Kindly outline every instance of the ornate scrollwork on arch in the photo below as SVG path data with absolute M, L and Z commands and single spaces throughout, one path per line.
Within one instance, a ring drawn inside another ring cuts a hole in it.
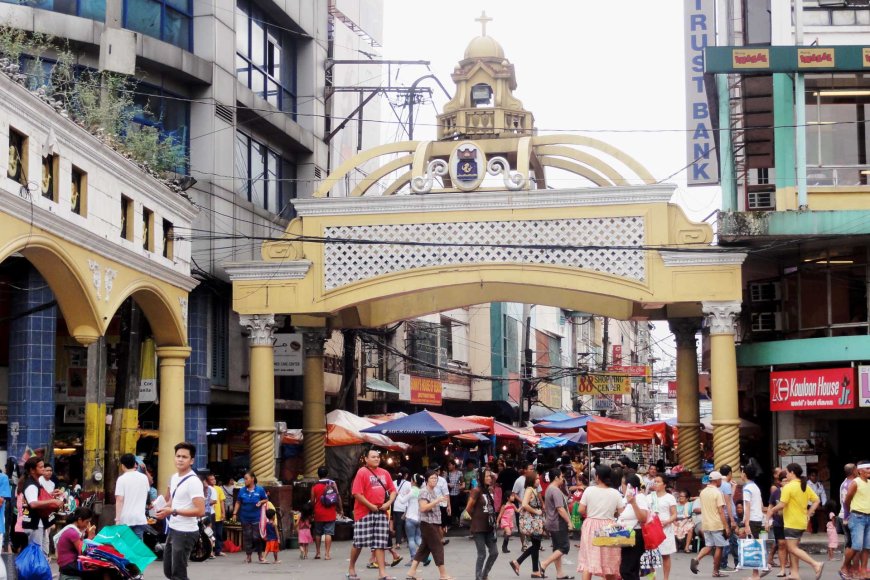
M 431 192 L 436 177 L 445 177 L 448 173 L 448 165 L 443 159 L 435 159 L 428 163 L 425 174 L 421 176 L 414 177 L 411 182 L 411 188 L 414 193 L 427 193 Z
M 519 172 L 511 169 L 508 160 L 503 157 L 492 157 L 487 164 L 487 172 L 491 175 L 501 175 L 506 189 L 513 191 L 521 190 L 525 187 L 527 180 L 526 176 Z

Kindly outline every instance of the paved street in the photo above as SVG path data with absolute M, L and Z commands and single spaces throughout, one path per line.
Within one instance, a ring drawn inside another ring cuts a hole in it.
M 243 552 L 197 564 L 190 564 L 189 575 L 191 580 L 218 580 L 226 578 L 240 579 L 250 576 L 278 577 L 313 580 L 340 579 L 345 577 L 350 542 L 338 542 L 334 547 L 333 560 L 299 560 L 298 551 L 285 550 L 280 553 L 282 563 L 278 565 L 245 564 Z M 460 537 L 453 537 L 446 549 L 448 572 L 458 580 L 473 580 L 476 555 L 473 542 Z M 708 558 L 701 565 L 701 574 L 694 576 L 689 571 L 689 555 L 676 554 L 671 578 L 675 580 L 710 579 L 712 561 Z M 518 556 L 519 543 L 515 538 L 511 543 L 512 554 L 500 554 L 490 578 L 494 580 L 509 580 L 515 578 L 508 565 L 509 559 Z M 823 580 L 836 580 L 840 560 L 826 564 Z M 364 569 L 365 561 L 357 568 L 361 580 L 377 580 L 377 571 Z M 425 580 L 437 580 L 438 573 L 434 565 L 421 569 L 420 577 Z M 389 569 L 388 574 L 403 580 L 407 569 L 404 561 L 395 568 Z M 161 578 L 161 562 L 155 562 L 146 573 L 146 578 Z M 576 550 L 566 558 L 571 562 L 567 569 L 580 580 L 580 576 L 576 572 Z M 531 571 L 531 564 L 528 560 L 523 567 L 521 578 L 527 579 Z M 813 575 L 810 569 L 802 567 L 802 579 L 812 580 Z M 734 578 L 750 577 L 749 573 L 742 572 L 729 574 Z M 555 579 L 555 570 L 548 572 L 548 578 Z M 407 559 L 407 549 L 401 553 Z M 818 554 L 816 558 L 827 557 Z M 313 557 L 313 549 L 308 556 Z M 659 571 L 659 580 L 663 577 Z M 549 549 L 542 553 L 549 554 Z

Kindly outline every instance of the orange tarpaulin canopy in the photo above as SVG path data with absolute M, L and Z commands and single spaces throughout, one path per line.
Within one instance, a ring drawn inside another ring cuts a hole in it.
M 492 417 L 478 416 L 462 416 L 461 419 L 480 424 L 489 427 L 489 431 L 484 434 L 502 439 L 511 440 L 525 440 L 531 442 L 530 439 L 534 439 L 535 443 L 539 438 L 535 435 L 531 435 L 509 425 L 496 421 Z M 468 438 L 468 440 L 474 440 L 474 438 Z M 459 436 L 459 438 L 464 438 L 464 436 Z
M 604 444 L 624 442 L 649 442 L 657 440 L 661 443 L 666 441 L 668 426 L 663 422 L 642 425 L 610 418 L 596 417 L 589 420 L 586 427 L 587 433 L 587 440 L 589 444 Z

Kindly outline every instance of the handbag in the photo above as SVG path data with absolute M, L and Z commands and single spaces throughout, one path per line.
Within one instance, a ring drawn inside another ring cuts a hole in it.
M 767 559 L 767 551 L 765 548 L 763 540 L 750 538 L 751 539 L 738 539 L 738 568 L 742 569 L 763 570 L 768 570 Z
M 522 511 L 520 516 L 519 525 L 519 529 L 520 533 L 526 536 L 539 536 L 543 535 L 543 518 L 537 514 L 532 514 L 526 511 Z M 531 506 L 539 510 L 540 502 L 537 498 L 537 493 L 535 495 L 537 506 L 533 505 Z
M 641 525 L 641 530 L 644 543 L 645 550 L 653 550 L 659 547 L 666 539 L 666 535 L 658 515 L 650 510 L 650 515 L 645 523 Z

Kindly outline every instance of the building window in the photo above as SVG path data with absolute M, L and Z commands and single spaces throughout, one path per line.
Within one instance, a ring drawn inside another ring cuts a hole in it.
M 172 223 L 165 219 L 162 222 L 163 239 L 162 252 L 163 257 L 172 260 L 174 257 L 174 228 Z
M 20 5 L 23 4 L 36 8 L 86 18 L 103 22 L 105 19 L 106 5 L 105 0 L 0 0 L 0 2 Z
M 28 138 L 23 134 L 9 127 L 9 148 L 8 157 L 7 176 L 22 185 L 27 186 L 28 148 Z
M 87 173 L 78 168 L 73 166 L 71 170 L 71 211 L 76 214 L 83 216 L 87 216 Z
M 132 200 L 122 194 L 120 205 L 120 213 L 121 237 L 129 241 L 133 241 L 134 227 L 133 228 L 134 218 L 134 204 Z
M 454 360 L 453 351 L 453 320 L 442 316 L 439 332 L 439 358 L 444 362 Z
M 808 88 L 806 94 L 807 146 L 807 182 L 809 186 L 837 186 L 868 185 L 868 176 L 865 172 L 870 166 L 870 155 L 868 151 L 870 140 L 865 124 L 870 116 L 870 87 L 857 87 L 852 80 L 851 87 L 841 84 L 841 78 L 835 85 L 831 77 L 813 77 L 808 79 Z
M 237 178 L 237 193 L 257 206 L 286 218 L 292 217 L 292 207 L 289 202 L 295 197 L 295 166 L 272 149 L 241 132 L 237 132 L 235 147 L 235 174 Z
M 192 29 L 193 13 L 191 0 L 126 0 L 124 6 L 124 27 L 131 30 L 159 39 L 189 51 L 192 49 Z
M 249 0 L 238 0 L 235 20 L 237 53 L 236 64 L 238 80 L 256 94 L 281 110 L 293 114 L 295 121 L 296 105 L 296 53 L 295 40 L 284 26 L 280 27 L 270 21 L 268 16 Z
M 212 296 L 211 303 L 211 380 L 213 385 L 227 386 L 228 382 L 229 320 L 230 305 L 227 299 L 217 296 Z
M 153 233 L 154 225 L 154 218 L 153 211 L 143 207 L 142 218 L 143 233 L 142 240 L 142 246 L 144 250 L 151 252 L 154 250 L 154 237 Z
M 142 83 L 138 83 L 133 97 L 135 108 L 133 115 L 133 121 L 141 125 L 153 127 L 158 130 L 162 139 L 168 139 L 183 147 L 185 159 L 189 154 L 190 103 L 179 95 L 165 91 L 158 87 Z M 187 174 L 187 166 L 175 168 L 178 173 Z
M 57 178 L 59 170 L 59 156 L 55 155 L 49 155 L 42 158 L 42 168 L 41 191 L 42 196 L 56 203 L 58 200 L 58 187 Z

